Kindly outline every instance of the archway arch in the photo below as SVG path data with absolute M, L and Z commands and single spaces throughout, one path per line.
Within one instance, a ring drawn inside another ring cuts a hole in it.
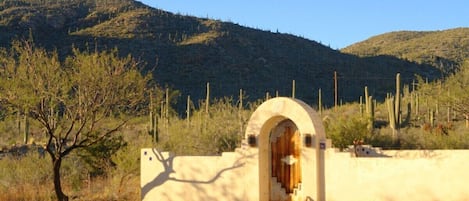
M 326 139 L 323 125 L 319 115 L 309 106 L 300 100 L 291 98 L 281 97 L 268 100 L 260 105 L 251 116 L 246 129 L 245 135 L 245 139 L 252 135 L 256 137 L 259 153 L 259 197 L 261 201 L 268 201 L 270 198 L 271 162 L 270 156 L 271 152 L 270 139 L 270 134 L 282 121 L 289 120 L 295 124 L 301 139 L 304 139 L 307 133 L 313 136 L 314 142 L 312 147 L 315 151 L 316 174 L 315 175 L 316 197 L 318 201 L 325 201 L 325 195 L 324 156 L 325 143 Z M 301 154 L 308 153 L 306 148 L 301 148 Z M 309 178 L 302 177 L 306 180 Z M 305 163 L 302 159 L 302 164 Z

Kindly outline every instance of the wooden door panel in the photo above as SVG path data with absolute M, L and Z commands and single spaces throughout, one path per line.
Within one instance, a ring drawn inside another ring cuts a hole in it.
M 300 135 L 295 125 L 291 122 L 283 122 L 278 125 L 274 130 L 271 138 L 271 173 L 272 177 L 276 178 L 278 183 L 280 183 L 282 187 L 290 198 L 295 189 L 298 188 L 301 181 L 301 159 L 300 155 L 301 147 L 301 140 Z M 271 200 L 276 200 L 276 198 Z

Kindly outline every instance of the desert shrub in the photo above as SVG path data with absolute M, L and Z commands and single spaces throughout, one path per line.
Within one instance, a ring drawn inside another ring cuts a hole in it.
M 465 149 L 469 148 L 469 140 L 468 129 L 456 127 L 458 128 L 448 130 L 444 132 L 440 132 L 438 127 L 433 128 L 425 126 L 420 127 L 410 127 L 402 128 L 393 138 L 391 129 L 387 128 L 379 129 L 378 134 L 372 135 L 370 142 L 373 146 L 381 147 L 387 149 Z
M 367 142 L 374 147 L 379 147 L 385 149 L 395 149 L 400 147 L 397 143 L 396 139 L 393 134 L 392 130 L 388 128 L 383 128 L 385 129 L 376 129 L 373 133 L 368 139 Z
M 342 150 L 350 145 L 352 145 L 354 141 L 363 140 L 366 144 L 370 135 L 367 127 L 368 123 L 366 118 L 364 118 L 359 115 L 344 115 L 342 116 L 338 116 L 333 119 L 329 119 L 324 122 L 326 131 L 326 137 L 332 139 L 333 146 Z
M 89 170 L 90 174 L 95 175 L 102 175 L 106 173 L 106 169 L 110 168 L 116 165 L 112 160 L 111 157 L 120 149 L 126 146 L 128 142 L 125 142 L 121 134 L 108 140 L 102 143 L 98 143 L 85 148 L 77 153 L 86 164 Z
M 231 98 L 225 98 L 212 101 L 209 108 L 209 113 L 207 114 L 204 107 L 199 107 L 202 109 L 193 110 L 189 119 L 176 117 L 171 117 L 168 123 L 160 122 L 159 126 L 160 140 L 157 146 L 165 151 L 170 151 L 179 155 L 217 155 L 223 152 L 232 151 L 238 147 L 244 134 L 243 132 L 252 109 L 244 109 L 240 111 L 238 107 Z

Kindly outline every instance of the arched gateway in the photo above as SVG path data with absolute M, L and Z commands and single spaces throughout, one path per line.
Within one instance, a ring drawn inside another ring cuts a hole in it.
M 258 147 L 259 193 L 259 201 L 294 200 L 310 200 L 325 201 L 325 196 L 324 151 L 326 145 L 326 141 L 325 134 L 321 119 L 313 109 L 302 101 L 295 99 L 283 97 L 271 99 L 261 104 L 251 116 L 246 129 L 245 136 L 250 145 Z M 311 198 L 311 191 L 315 191 L 316 199 Z M 315 162 L 315 166 L 311 164 Z
M 197 201 L 213 200 L 230 201 L 283 201 L 287 200 L 304 201 L 325 201 L 324 155 L 325 143 L 325 135 L 321 120 L 313 109 L 300 100 L 288 98 L 273 98 L 260 105 L 252 115 L 246 128 L 245 139 L 241 147 L 232 152 L 225 152 L 218 156 L 179 156 L 153 148 L 142 148 L 140 157 L 141 165 L 141 196 L 143 201 L 163 200 L 182 201 L 186 200 Z

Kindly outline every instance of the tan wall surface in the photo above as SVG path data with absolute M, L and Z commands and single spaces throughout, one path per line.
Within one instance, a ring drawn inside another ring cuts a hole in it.
M 151 149 L 141 149 L 141 190 L 142 200 L 153 201 L 201 200 L 231 200 L 235 201 L 254 200 L 258 200 L 258 160 L 256 154 L 250 154 L 248 150 L 228 153 L 224 153 L 220 156 L 171 156 L 166 152 L 161 153 Z
M 350 153 L 339 153 L 330 148 L 326 153 L 326 200 L 331 201 L 381 201 L 424 201 L 428 200 L 455 201 L 469 200 L 469 150 L 404 151 L 383 151 L 379 153 L 385 157 L 359 158 L 351 157 Z M 258 161 L 257 150 L 248 148 L 244 150 L 240 149 L 236 152 L 225 153 L 221 156 L 181 156 L 171 157 L 166 153 L 160 153 L 150 149 L 141 149 L 141 174 L 142 200 L 169 200 L 173 201 L 182 200 L 238 200 L 243 201 L 259 199 Z M 314 181 L 314 169 L 310 170 L 303 169 L 304 179 L 310 178 Z M 313 155 L 309 158 L 314 161 L 314 150 L 307 150 L 302 154 Z M 315 189 L 315 186 L 305 187 L 305 189 Z M 304 182 L 313 185 L 315 182 Z M 306 166 L 315 167 L 311 163 Z
M 327 200 L 336 201 L 348 200 L 367 201 L 365 200 L 376 201 L 380 200 L 387 201 L 409 201 L 413 200 L 418 201 L 434 201 L 438 200 L 445 201 L 460 201 L 469 200 L 469 150 L 446 150 L 424 151 L 383 151 L 381 154 L 388 157 L 356 158 L 350 157 L 350 153 L 335 153 L 331 149 L 326 155 L 326 184 Z

